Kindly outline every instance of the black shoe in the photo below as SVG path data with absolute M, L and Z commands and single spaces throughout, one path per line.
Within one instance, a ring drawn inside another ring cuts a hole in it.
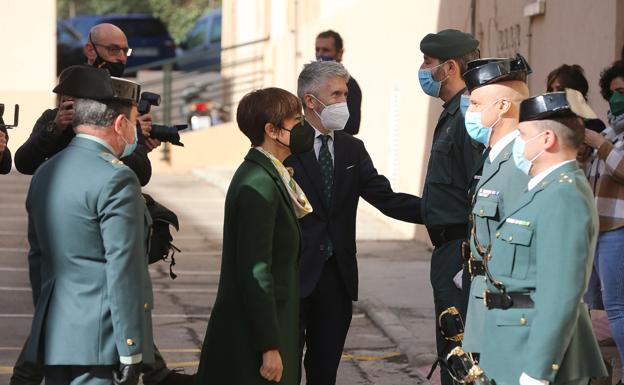
M 195 374 L 189 375 L 191 374 L 186 374 L 179 370 L 173 369 L 160 383 L 159 381 L 158 385 L 195 385 Z

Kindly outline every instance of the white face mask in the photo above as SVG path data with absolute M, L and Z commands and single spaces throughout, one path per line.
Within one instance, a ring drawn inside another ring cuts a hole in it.
M 349 112 L 348 107 L 346 102 L 337 103 L 330 105 L 326 105 L 322 102 L 314 95 L 310 94 L 311 96 L 324 106 L 324 108 L 320 115 L 315 111 L 314 111 L 321 120 L 321 124 L 328 130 L 333 131 L 343 130 L 349 118 Z

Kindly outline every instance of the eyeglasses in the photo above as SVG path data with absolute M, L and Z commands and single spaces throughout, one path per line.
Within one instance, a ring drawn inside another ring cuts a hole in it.
M 102 47 L 106 49 L 109 55 L 114 56 L 120 55 L 123 51 L 123 54 L 127 57 L 131 56 L 132 50 L 131 48 L 127 47 L 120 47 L 116 45 L 105 45 L 94 43 L 92 41 L 92 45 Z

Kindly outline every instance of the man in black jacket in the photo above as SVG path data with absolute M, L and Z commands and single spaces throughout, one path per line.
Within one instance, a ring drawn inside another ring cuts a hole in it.
M 332 30 L 327 30 L 319 34 L 316 39 L 315 45 L 316 59 L 324 61 L 332 60 L 341 63 L 344 50 L 342 37 L 336 32 Z M 347 85 L 348 89 L 347 102 L 349 113 L 349 118 L 344 128 L 344 132 L 355 135 L 359 132 L 361 117 L 362 92 L 358 84 L 353 77 L 350 76 Z
M 300 348 L 307 346 L 304 363 L 307 385 L 325 385 L 335 384 L 338 367 L 352 316 L 352 301 L 358 300 L 358 281 L 355 234 L 357 206 L 360 196 L 385 214 L 397 219 L 414 223 L 421 223 L 420 198 L 412 195 L 393 192 L 389 182 L 384 176 L 378 174 L 362 141 L 342 131 L 349 116 L 346 104 L 348 73 L 340 63 L 332 61 L 320 61 L 307 64 L 299 76 L 297 93 L 303 103 L 306 122 L 316 130 L 314 150 L 304 154 L 288 157 L 286 164 L 294 169 L 294 178 L 304 191 L 315 211 L 301 220 L 303 239 L 303 250 L 300 261 Z
M 15 165 L 18 171 L 24 174 L 32 175 L 43 162 L 66 147 L 75 135 L 71 127 L 73 116 L 73 98 L 60 96 L 59 107 L 51 110 L 46 110 L 37 121 L 28 140 L 15 152 Z M 89 36 L 89 40 L 84 49 L 88 64 L 101 68 L 106 68 L 114 76 L 121 76 L 128 56 L 129 50 L 126 36 L 119 28 L 111 24 L 99 24 L 92 29 Z M 121 160 L 135 172 L 142 186 L 147 184 L 151 176 L 151 164 L 147 156 L 148 152 L 159 145 L 158 141 L 148 138 L 151 127 L 151 118 L 148 114 L 138 118 L 142 129 L 137 128 L 138 146 L 134 152 Z

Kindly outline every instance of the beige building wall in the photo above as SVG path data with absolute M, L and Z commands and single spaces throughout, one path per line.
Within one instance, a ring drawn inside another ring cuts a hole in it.
M 56 83 L 56 0 L 2 0 L 0 8 L 0 46 L 3 54 L 0 63 L 0 102 L 5 104 L 4 123 L 11 123 L 13 114 L 13 104 L 20 104 L 20 115 L 19 126 L 9 132 L 9 148 L 14 152 L 27 138 L 35 122 L 44 110 L 54 105 L 55 97 L 51 91 Z

